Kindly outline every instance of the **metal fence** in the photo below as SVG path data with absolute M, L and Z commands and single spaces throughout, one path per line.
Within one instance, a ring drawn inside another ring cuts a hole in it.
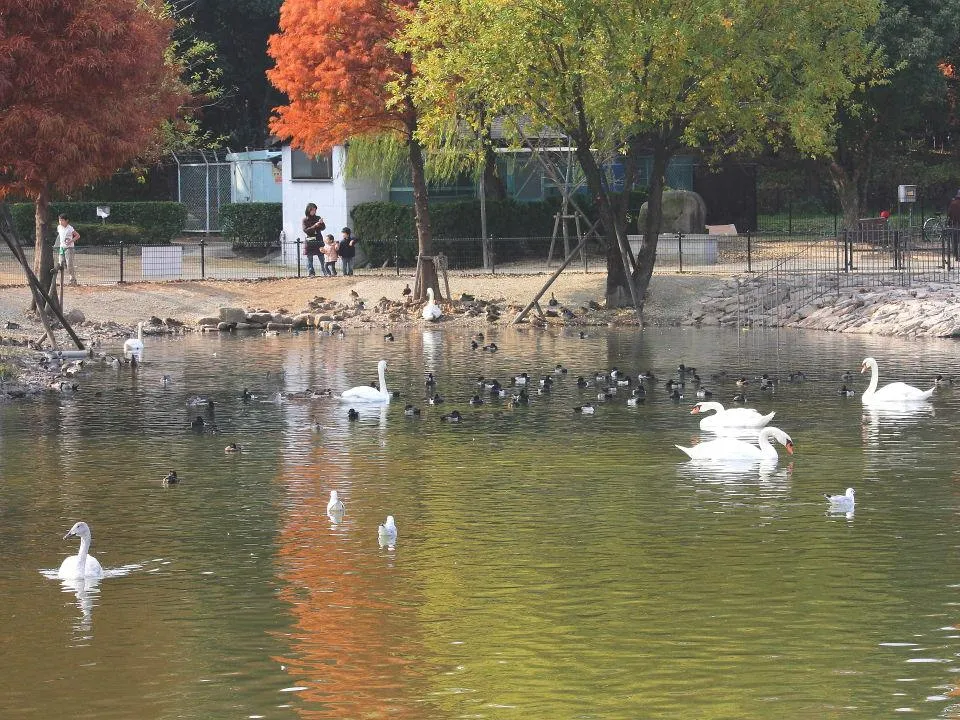
M 658 241 L 656 273 L 688 273 L 727 276 L 746 274 L 762 277 L 774 271 L 782 275 L 802 273 L 850 277 L 844 282 L 871 285 L 908 284 L 922 280 L 960 280 L 956 249 L 950 236 L 930 238 L 917 231 L 874 231 L 869 234 L 852 232 L 830 237 L 751 233 L 729 236 L 685 235 L 662 235 Z M 307 264 L 301 240 L 240 247 L 227 242 L 201 239 L 160 246 L 127 245 L 77 248 L 75 259 L 79 281 L 84 284 L 177 280 L 307 277 Z M 554 272 L 564 260 L 562 241 L 542 236 L 538 238 L 498 238 L 488 240 L 486 258 L 481 238 L 436 238 L 433 252 L 445 254 L 450 271 L 462 274 L 533 274 Z M 415 266 L 415 242 L 409 238 L 376 243 L 361 242 L 357 274 L 411 274 Z M 605 250 L 593 240 L 577 253 L 564 272 L 605 273 L 607 265 Z M 20 265 L 5 247 L 0 254 L 0 284 L 13 285 L 25 283 Z M 641 236 L 629 236 L 632 251 L 637 252 Z
M 220 208 L 231 201 L 232 165 L 215 151 L 202 151 L 198 150 L 185 154 L 173 154 L 178 166 L 177 191 L 177 200 L 186 207 L 187 217 L 183 231 L 191 233 L 220 233 Z

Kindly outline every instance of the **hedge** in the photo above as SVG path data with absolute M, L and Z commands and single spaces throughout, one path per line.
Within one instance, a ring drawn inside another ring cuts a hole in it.
M 232 241 L 234 248 L 261 246 L 274 243 L 278 240 L 283 227 L 282 203 L 229 203 L 221 207 L 219 216 L 222 236 Z
M 167 244 L 181 234 L 186 220 L 186 207 L 179 202 L 124 202 L 116 203 L 94 202 L 56 202 L 50 203 L 48 231 L 51 242 L 56 238 L 56 219 L 60 213 L 66 213 L 79 232 L 79 224 L 90 226 L 97 223 L 96 206 L 110 204 L 111 214 L 104 225 L 122 225 L 135 227 L 137 232 L 134 244 Z M 35 211 L 33 203 L 17 203 L 10 206 L 16 231 L 22 243 L 29 245 L 35 236 Z M 86 244 L 82 236 L 81 245 Z
M 142 244 L 142 230 L 135 225 L 115 223 L 111 224 L 83 223 L 71 223 L 80 235 L 80 239 L 77 243 L 77 247 L 95 246 L 118 245 L 121 241 L 125 244 Z
M 413 208 L 408 205 L 386 202 L 373 202 L 357 205 L 351 213 L 354 223 L 354 229 L 372 265 L 376 266 L 392 260 L 398 249 L 401 262 L 409 264 L 414 263 L 417 253 L 417 245 Z M 488 233 L 495 237 L 527 238 L 532 237 L 549 237 L 553 234 L 554 215 L 559 208 L 559 198 L 540 202 L 524 203 L 513 200 L 487 200 L 487 221 Z M 430 207 L 432 232 L 436 251 L 452 251 L 454 246 L 443 241 L 449 238 L 480 238 L 480 200 L 470 200 L 435 204 Z M 399 237 L 399 249 L 395 239 Z

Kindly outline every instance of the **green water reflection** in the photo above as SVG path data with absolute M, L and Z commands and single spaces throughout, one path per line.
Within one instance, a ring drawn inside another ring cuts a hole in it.
M 926 717 L 955 717 L 960 661 L 957 494 L 953 457 L 959 401 L 948 387 L 938 393 L 931 409 L 904 417 L 863 411 L 858 398 L 839 398 L 840 375 L 870 353 L 880 360 L 881 381 L 905 380 L 925 387 L 937 373 L 949 374 L 955 345 L 819 335 L 675 330 L 576 335 L 500 331 L 497 354 L 471 352 L 465 330 L 399 334 L 389 345 L 378 333 L 337 338 L 195 338 L 147 343 L 147 362 L 136 376 L 103 368 L 89 372 L 78 395 L 0 409 L 0 588 L 3 596 L 0 718 L 76 717 L 485 718 L 741 718 L 878 717 L 909 709 Z M 807 373 L 803 385 L 780 384 L 773 396 L 751 388 L 751 406 L 770 412 L 796 442 L 797 454 L 773 467 L 728 472 L 691 465 L 675 447 L 701 437 L 688 401 L 673 403 L 661 386 L 679 362 L 696 367 L 722 402 L 733 395 L 735 375 Z M 388 359 L 388 384 L 405 395 L 383 412 L 362 407 L 360 422 L 349 423 L 339 402 L 276 400 L 275 393 L 367 383 L 380 356 Z M 570 410 L 596 394 L 576 387 L 574 378 L 616 365 L 633 373 L 651 368 L 660 378 L 643 407 L 627 408 L 622 395 L 587 418 Z M 96 557 L 118 574 L 79 594 L 42 575 L 76 547 L 58 540 L 77 518 L 92 524 Z M 548 373 L 558 362 L 570 368 L 548 396 L 533 393 L 530 407 L 509 408 L 503 401 L 468 407 L 477 378 Z M 218 434 L 189 432 L 189 396 L 213 396 Z M 829 515 L 822 494 L 857 488 L 855 516 Z M 396 516 L 401 538 L 394 552 L 378 548 L 375 529 L 388 513 Z M 342 523 L 331 523 L 324 510 L 332 488 L 348 506 Z M 426 406 L 423 376 L 434 371 L 445 405 Z M 172 468 L 184 478 L 181 487 L 162 489 L 158 481 Z M 459 427 L 438 420 L 455 407 L 467 417 Z M 224 455 L 223 446 L 235 440 L 246 448 L 240 456 Z M 408 400 L 424 408 L 419 419 L 402 415 Z M 723 369 L 731 379 L 713 382 L 708 376 Z M 244 386 L 258 397 L 244 403 Z

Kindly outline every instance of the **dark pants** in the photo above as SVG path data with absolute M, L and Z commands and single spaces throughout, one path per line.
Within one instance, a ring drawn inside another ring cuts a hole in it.
M 324 264 L 325 268 L 325 275 L 337 276 L 336 267 L 336 261 L 332 262 L 327 262 Z

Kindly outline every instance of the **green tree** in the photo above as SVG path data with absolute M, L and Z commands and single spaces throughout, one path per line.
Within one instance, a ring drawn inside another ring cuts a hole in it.
M 465 98 L 480 99 L 485 110 L 511 118 L 515 142 L 544 128 L 561 131 L 570 138 L 601 218 L 608 248 L 607 303 L 619 307 L 631 300 L 640 307 L 654 267 L 666 167 L 671 157 L 684 146 L 720 153 L 752 150 L 787 137 L 805 153 L 826 153 L 830 148 L 836 104 L 853 90 L 850 74 L 872 64 L 862 33 L 877 18 L 876 0 L 828 0 L 822 3 L 762 0 L 689 2 L 646 0 L 528 0 L 507 4 L 492 0 L 424 0 L 408 25 L 399 47 L 411 53 L 419 74 L 412 92 L 423 111 L 417 131 L 427 146 L 444 137 L 454 123 L 478 129 Z M 610 192 L 601 157 L 619 154 L 624 160 L 626 190 L 636 182 L 641 155 L 653 154 L 645 237 L 635 259 L 626 242 L 626 192 L 617 197 Z
M 860 74 L 855 91 L 840 110 L 834 151 L 823 159 L 842 205 L 844 225 L 852 229 L 862 215 L 876 177 L 876 166 L 884 158 L 902 156 L 916 148 L 925 150 L 935 143 L 941 148 L 955 123 L 956 79 L 953 68 L 960 36 L 960 2 L 956 0 L 894 0 L 883 4 L 879 20 L 868 32 L 875 47 L 878 63 Z M 911 182 L 911 178 L 903 178 L 901 182 Z

